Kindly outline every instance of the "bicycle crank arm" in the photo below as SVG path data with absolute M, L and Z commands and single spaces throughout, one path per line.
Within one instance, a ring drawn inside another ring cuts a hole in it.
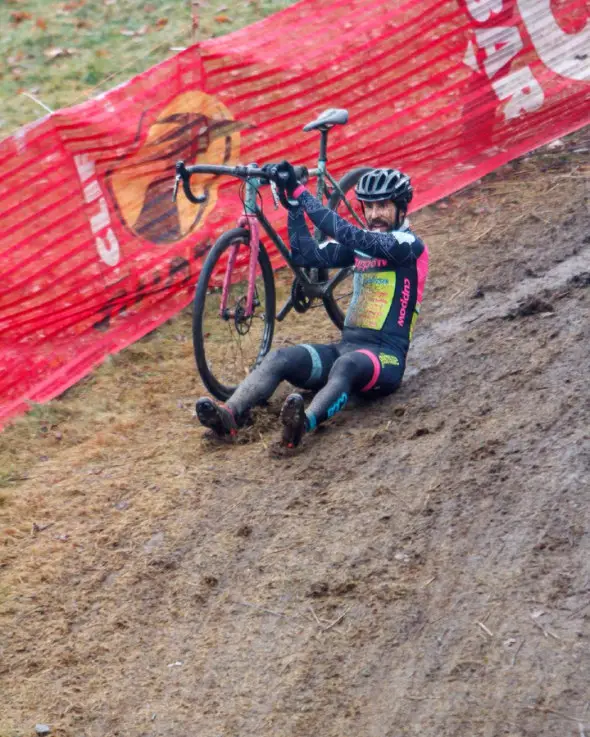
M 275 319 L 279 322 L 283 321 L 287 315 L 293 308 L 294 306 L 292 297 L 290 296 L 285 304 L 281 309 L 277 315 Z

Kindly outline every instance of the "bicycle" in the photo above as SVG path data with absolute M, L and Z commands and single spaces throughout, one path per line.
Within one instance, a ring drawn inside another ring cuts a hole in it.
M 180 183 L 188 200 L 195 204 L 203 204 L 207 195 L 195 195 L 191 188 L 190 177 L 196 174 L 229 175 L 242 180 L 245 188 L 240 194 L 244 209 L 236 227 L 222 234 L 208 253 L 197 282 L 193 304 L 193 345 L 196 363 L 205 386 L 219 400 L 226 401 L 246 374 L 259 364 L 271 348 L 276 321 L 281 322 L 292 309 L 303 314 L 320 300 L 337 328 L 342 329 L 345 319 L 334 291 L 352 274 L 352 267 L 339 269 L 334 273 L 327 269 L 306 269 L 293 264 L 289 250 L 265 215 L 258 201 L 262 186 L 270 185 L 275 208 L 280 202 L 287 207 L 286 196 L 257 164 L 243 166 L 199 165 L 186 166 L 182 160 L 176 163 L 176 176 L 173 195 L 175 200 Z M 317 130 L 321 133 L 317 167 L 310 170 L 303 166 L 295 167 L 299 181 L 306 183 L 314 176 L 317 180 L 316 196 L 323 202 L 327 195 L 327 206 L 335 211 L 342 204 L 361 227 L 365 227 L 345 195 L 371 167 L 361 167 L 351 170 L 338 183 L 327 170 L 327 147 L 329 130 L 335 125 L 345 124 L 348 120 L 348 111 L 341 109 L 328 109 L 302 128 L 306 132 Z M 268 254 L 260 239 L 261 227 L 283 257 L 294 276 L 289 298 L 277 314 L 274 274 Z M 216 329 L 220 324 L 226 326 L 221 334 Z M 223 339 L 229 330 L 229 342 Z M 316 228 L 316 240 L 321 235 Z

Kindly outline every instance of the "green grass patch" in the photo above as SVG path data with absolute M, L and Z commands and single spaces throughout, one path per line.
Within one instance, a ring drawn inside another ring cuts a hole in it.
M 191 0 L 171 2 L 156 0 L 67 0 L 61 3 L 44 0 L 1 0 L 0 5 L 0 26 L 4 31 L 0 39 L 0 138 L 7 136 L 19 127 L 42 116 L 44 110 L 24 93 L 31 94 L 53 110 L 77 104 L 126 80 L 176 53 L 173 49 L 191 45 Z M 200 38 L 204 39 L 225 34 L 261 19 L 291 4 L 292 0 L 217 0 L 200 7 Z

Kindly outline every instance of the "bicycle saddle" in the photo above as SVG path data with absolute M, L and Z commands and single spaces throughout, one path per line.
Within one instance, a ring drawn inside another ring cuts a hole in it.
M 303 127 L 303 131 L 308 132 L 315 129 L 323 130 L 327 130 L 337 124 L 344 124 L 348 122 L 348 111 L 344 109 L 331 109 L 326 110 L 319 115 L 317 119 L 312 122 L 307 124 Z

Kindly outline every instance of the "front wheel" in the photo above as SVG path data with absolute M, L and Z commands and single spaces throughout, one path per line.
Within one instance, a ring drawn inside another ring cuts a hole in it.
M 236 228 L 222 234 L 208 254 L 198 279 L 193 306 L 193 343 L 195 358 L 200 375 L 206 387 L 217 399 L 225 401 L 232 395 L 238 385 L 269 351 L 273 337 L 275 317 L 275 290 L 273 269 L 266 251 L 261 243 L 255 270 L 252 313 L 248 314 L 247 308 L 250 256 L 250 231 L 243 228 Z M 231 274 L 224 294 L 223 284 L 229 267 Z
M 333 290 L 327 295 L 323 297 L 324 306 L 330 318 L 337 328 L 343 330 L 345 314 L 351 299 L 353 290 L 352 283 L 352 271 L 350 267 L 344 271 L 335 284 Z M 354 210 L 358 218 L 362 217 L 362 213 L 358 209 L 346 196 L 354 187 L 362 176 L 372 168 L 370 167 L 360 167 L 352 170 L 343 176 L 338 183 L 344 197 L 335 188 L 327 203 L 328 208 L 336 212 L 342 217 L 348 220 L 359 228 L 360 224 L 352 214 L 349 207 Z M 334 276 L 336 270 L 331 270 L 325 277 L 330 278 Z

